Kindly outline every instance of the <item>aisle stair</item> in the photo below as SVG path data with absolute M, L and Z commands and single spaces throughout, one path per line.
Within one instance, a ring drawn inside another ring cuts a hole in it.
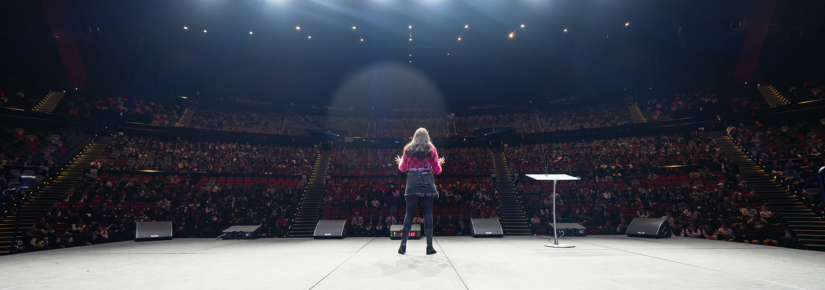
M 535 133 L 543 132 L 543 127 L 541 123 L 540 119 L 537 113 L 532 113 L 531 115 L 530 113 L 530 118 L 532 126 L 532 132 Z
M 813 250 L 825 251 L 825 222 L 790 192 L 779 184 L 755 162 L 728 136 L 720 132 L 713 139 L 729 158 L 731 163 L 738 163 L 740 174 L 751 187 L 754 193 L 758 195 L 767 207 L 777 213 L 782 219 L 788 223 L 791 229 L 795 233 L 806 249 Z
M 185 127 L 183 128 L 189 127 L 192 119 L 196 110 L 194 107 L 187 107 L 183 113 L 181 117 L 175 125 L 175 127 Z
M 36 112 L 47 113 L 52 113 L 59 103 L 62 98 L 65 94 L 65 92 L 52 91 L 39 103 L 32 110 Z
M 491 149 L 496 177 L 496 197 L 499 202 L 499 218 L 503 228 L 505 235 L 531 235 L 530 228 L 523 208 L 516 193 L 511 173 L 506 158 L 502 149 Z
M 32 227 L 42 215 L 42 214 L 50 209 L 53 205 L 62 201 L 65 197 L 67 190 L 75 186 L 83 179 L 84 171 L 107 147 L 111 141 L 113 137 L 103 137 L 97 136 L 92 142 L 84 151 L 69 164 L 65 171 L 61 172 L 55 179 L 46 184 L 44 188 L 31 197 L 31 199 L 23 204 L 20 214 L 20 221 L 17 234 L 18 240 L 24 232 Z M 0 255 L 10 253 L 12 234 L 17 211 L 15 210 L 10 213 L 8 217 L 0 223 Z
M 770 107 L 776 107 L 790 104 L 789 101 L 776 90 L 776 89 L 769 85 L 766 86 L 758 86 L 758 89 L 762 95 L 763 95 Z
M 292 221 L 289 232 L 288 237 L 312 237 L 316 226 L 320 218 L 321 210 L 323 203 L 323 199 L 325 195 L 327 170 L 329 165 L 330 150 L 319 151 L 317 159 L 306 190 L 301 200 L 298 211 Z
M 369 138 L 373 138 L 375 137 L 376 127 L 376 123 L 375 119 L 370 119 L 369 123 L 368 121 L 368 126 L 366 135 L 365 137 Z
M 627 105 L 627 109 L 628 109 L 631 115 L 632 120 L 634 124 L 643 123 L 644 123 L 648 122 L 647 118 L 644 115 L 640 109 L 637 103 L 635 103 Z
M 293 122 L 294 116 L 292 115 L 286 115 L 283 121 L 282 126 L 279 131 L 279 134 L 284 135 L 288 135 L 290 132 L 291 126 L 292 120 Z
M 447 126 L 447 137 L 452 137 L 457 136 L 457 132 L 454 118 L 450 118 L 452 119 L 448 119 Z

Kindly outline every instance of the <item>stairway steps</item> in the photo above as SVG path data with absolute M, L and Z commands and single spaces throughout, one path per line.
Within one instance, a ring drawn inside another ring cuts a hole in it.
M 320 218 L 321 210 L 325 193 L 327 170 L 329 166 L 329 151 L 324 150 L 319 152 L 308 184 L 309 185 L 298 207 L 298 211 L 292 221 L 292 225 L 289 230 L 288 237 L 304 237 L 311 236 Z
M 735 144 L 730 137 L 724 135 L 712 137 L 732 161 L 739 164 L 740 174 L 764 203 L 781 217 L 800 238 L 800 242 L 809 249 L 825 250 L 825 239 L 819 239 L 818 235 L 825 235 L 825 221 L 802 203 L 790 192 L 780 184 L 760 166 L 756 163 Z M 767 93 L 773 94 L 769 87 L 761 86 L 758 90 L 768 97 Z

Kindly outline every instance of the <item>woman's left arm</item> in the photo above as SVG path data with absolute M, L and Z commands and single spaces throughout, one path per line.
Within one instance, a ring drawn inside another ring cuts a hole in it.
M 443 162 L 439 160 L 439 159 L 437 151 L 434 147 L 432 150 L 432 160 L 430 163 L 431 168 L 433 169 L 433 173 L 437 175 L 441 173 L 442 171 L 441 163 Z

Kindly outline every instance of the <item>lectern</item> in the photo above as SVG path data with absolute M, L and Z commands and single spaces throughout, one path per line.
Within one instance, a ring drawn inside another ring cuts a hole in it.
M 564 174 L 526 174 L 526 176 L 535 180 L 544 181 L 553 181 L 553 196 L 552 194 L 553 202 L 553 221 L 554 243 L 546 245 L 547 247 L 560 248 L 572 248 L 576 246 L 571 245 L 559 244 L 556 224 L 556 185 L 557 181 L 562 180 L 580 180 L 580 177 L 577 177 Z

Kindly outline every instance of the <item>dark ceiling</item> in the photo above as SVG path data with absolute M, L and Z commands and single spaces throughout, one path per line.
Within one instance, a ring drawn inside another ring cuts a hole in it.
M 171 96 L 197 93 L 206 98 L 247 98 L 277 102 L 297 102 L 309 104 L 346 104 L 363 97 L 360 106 L 384 98 L 406 99 L 424 95 L 443 98 L 447 104 L 505 103 L 618 91 L 624 88 L 642 88 L 653 84 L 677 88 L 712 85 L 731 80 L 748 20 L 755 1 L 671 1 L 595 0 L 589 1 L 505 0 L 359 0 L 259 0 L 99 1 L 66 1 L 64 5 L 89 79 L 88 88 L 135 90 Z M 2 28 L 4 66 L 0 75 L 55 81 L 66 78 L 40 1 L 5 1 Z M 796 36 L 795 27 L 814 35 L 777 41 L 783 44 L 808 41 L 806 37 L 821 38 L 819 24 L 808 20 L 823 12 L 821 3 L 809 1 L 779 1 L 773 22 L 782 21 L 780 29 Z M 774 45 L 777 54 L 796 49 Z

